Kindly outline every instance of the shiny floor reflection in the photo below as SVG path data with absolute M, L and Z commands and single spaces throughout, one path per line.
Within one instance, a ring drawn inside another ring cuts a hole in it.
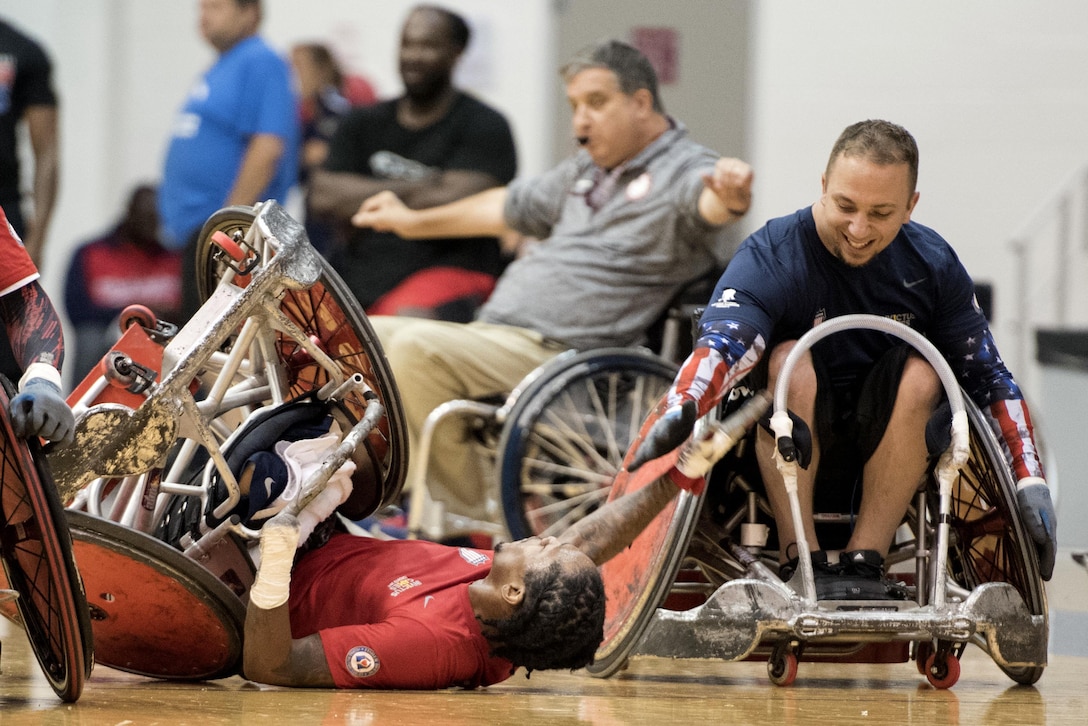
M 796 684 L 783 689 L 768 683 L 764 664 L 635 659 L 627 670 L 602 681 L 580 673 L 540 672 L 527 679 L 520 673 L 502 685 L 472 692 L 448 691 L 434 693 L 317 691 L 263 688 L 237 677 L 206 683 L 163 682 L 96 667 L 77 704 L 61 704 L 44 681 L 22 632 L 1 623 L 0 724 L 247 724 L 268 723 L 477 725 L 481 724 L 588 724 L 594 726 L 625 724 L 711 723 L 784 725 L 793 724 L 1036 724 L 1084 723 L 1088 707 L 1088 657 L 1055 656 L 1036 687 L 1015 686 L 981 651 L 972 646 L 965 653 L 961 678 L 953 690 L 934 690 L 910 663 L 872 665 L 801 663 Z

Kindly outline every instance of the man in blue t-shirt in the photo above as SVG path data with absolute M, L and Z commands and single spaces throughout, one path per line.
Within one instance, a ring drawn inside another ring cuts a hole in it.
M 165 230 L 165 243 L 172 249 L 183 248 L 183 318 L 188 319 L 200 304 L 196 295 L 194 261 L 197 236 L 207 217 L 226 205 L 251 205 L 271 198 L 283 203 L 297 178 L 299 134 L 297 102 L 287 62 L 256 35 L 262 17 L 260 0 L 200 0 L 200 27 L 203 38 L 220 53 L 216 63 L 195 83 L 175 121 L 160 189 L 160 210 Z
M 1001 440 L 1017 483 L 1017 500 L 1028 531 L 1038 550 L 1041 575 L 1049 580 L 1054 566 L 1056 520 L 1023 394 L 997 352 L 986 318 L 974 299 L 972 280 L 947 242 L 932 230 L 910 220 L 919 196 L 916 190 L 918 155 L 915 140 L 905 129 L 885 121 L 864 121 L 846 128 L 835 145 L 822 178 L 822 195 L 814 205 L 770 222 L 745 240 L 723 274 L 700 324 L 695 350 L 682 367 L 669 394 L 669 408 L 636 456 L 635 466 L 670 451 L 687 438 L 697 417 L 711 410 L 751 371 L 750 383 L 772 387 L 798 337 L 825 320 L 854 313 L 876 314 L 902 322 L 926 336 L 944 354 L 963 389 L 986 415 Z M 812 432 L 811 461 L 803 461 L 797 484 L 806 538 L 810 546 L 818 599 L 878 599 L 902 597 L 905 591 L 884 579 L 883 564 L 894 534 L 927 471 L 926 427 L 944 392 L 936 371 L 917 353 L 889 334 L 854 330 L 821 340 L 802 356 L 790 379 L 788 407 Z M 813 527 L 813 492 L 826 490 L 825 482 L 849 488 L 860 482 L 862 495 L 856 524 L 838 562 L 829 562 Z M 774 440 L 760 431 L 756 452 L 778 526 L 783 580 L 797 569 L 796 539 L 784 483 L 773 462 Z M 685 480 L 683 462 L 671 474 L 683 486 L 701 487 L 701 482 Z

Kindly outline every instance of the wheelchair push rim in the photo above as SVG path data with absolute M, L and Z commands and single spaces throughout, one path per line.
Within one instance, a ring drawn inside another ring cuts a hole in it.
M 2 482 L 2 529 L 0 533 L 0 547 L 7 584 L 19 593 L 16 608 L 0 610 L 5 615 L 23 625 L 34 653 L 50 686 L 63 701 L 73 702 L 78 699 L 93 665 L 93 638 L 84 591 L 74 560 L 72 542 L 58 494 L 37 440 L 22 440 L 15 436 L 6 412 L 14 390 L 9 381 L 0 375 L 0 445 L 3 449 L 0 459 L 0 478 Z

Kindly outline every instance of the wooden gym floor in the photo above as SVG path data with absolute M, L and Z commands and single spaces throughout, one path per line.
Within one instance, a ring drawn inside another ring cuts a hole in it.
M 27 724 L 59 725 L 312 724 L 464 726 L 485 724 L 614 726 L 620 724 L 751 724 L 771 726 L 835 724 L 1004 725 L 1088 723 L 1088 572 L 1062 551 L 1053 582 L 1047 587 L 1052 611 L 1050 664 L 1036 687 L 1017 686 L 979 649 L 970 645 L 964 655 L 960 680 L 951 690 L 933 690 L 911 663 L 871 664 L 801 663 L 796 684 L 783 688 L 769 684 L 764 663 L 650 659 L 633 659 L 628 669 L 609 679 L 597 679 L 581 673 L 539 672 L 527 681 L 521 672 L 503 684 L 471 692 L 453 690 L 427 693 L 280 689 L 257 686 L 238 677 L 209 682 L 168 682 L 134 676 L 98 665 L 76 704 L 60 703 L 44 679 L 21 630 L 5 620 L 0 625 L 0 726 Z

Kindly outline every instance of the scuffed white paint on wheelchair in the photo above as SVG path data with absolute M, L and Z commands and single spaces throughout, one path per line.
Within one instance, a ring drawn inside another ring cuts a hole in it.
M 180 436 L 205 446 L 231 494 L 216 510 L 229 511 L 238 501 L 238 483 L 227 465 L 209 422 L 222 412 L 240 404 L 236 393 L 229 401 L 216 394 L 218 388 L 199 403 L 189 388 L 213 356 L 220 356 L 224 342 L 238 331 L 238 341 L 251 339 L 258 331 L 271 329 L 289 336 L 325 369 L 331 379 L 319 395 L 342 393 L 344 386 L 366 387 L 361 379 L 347 381 L 331 358 L 282 313 L 278 305 L 286 290 L 308 289 L 319 280 L 322 270 L 318 254 L 309 243 L 302 226 L 278 204 L 270 201 L 258 206 L 251 232 L 273 242 L 278 253 L 262 261 L 246 288 L 220 284 L 200 309 L 164 349 L 161 380 L 148 390 L 146 400 L 135 411 L 119 404 L 100 404 L 89 407 L 77 416 L 74 443 L 52 450 L 49 459 L 61 497 L 67 501 L 95 478 L 137 475 L 164 466 L 169 451 Z M 363 417 L 318 471 L 313 484 L 323 484 L 375 425 L 385 409 L 372 398 Z M 287 387 L 281 376 L 271 376 L 270 383 L 240 394 L 255 404 L 270 399 L 274 405 L 283 402 Z M 219 378 L 228 382 L 230 374 Z

